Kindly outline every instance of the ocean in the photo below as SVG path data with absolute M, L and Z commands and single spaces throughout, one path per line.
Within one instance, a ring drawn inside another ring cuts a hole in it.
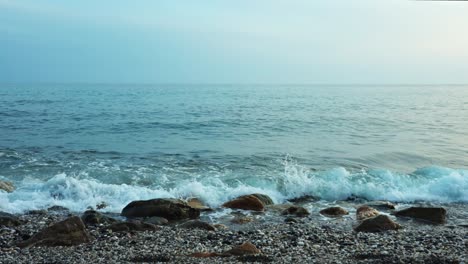
M 277 204 L 292 198 L 311 195 L 326 201 L 341 200 L 351 196 L 398 202 L 422 201 L 448 203 L 468 203 L 468 86 L 444 85 L 228 85 L 51 84 L 2 84 L 0 88 L 0 180 L 13 182 L 17 189 L 10 194 L 0 190 L 0 211 L 17 213 L 60 205 L 77 212 L 105 201 L 110 212 L 119 212 L 129 201 L 165 197 L 198 197 L 213 208 L 238 195 L 256 192 L 268 194 Z

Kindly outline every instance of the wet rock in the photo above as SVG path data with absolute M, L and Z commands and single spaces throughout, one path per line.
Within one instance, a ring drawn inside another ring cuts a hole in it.
M 233 256 L 252 255 L 261 253 L 261 252 L 256 246 L 249 242 L 246 242 L 229 250 L 223 253 L 224 256 L 229 256 L 233 255 Z
M 409 217 L 427 221 L 431 223 L 438 224 L 444 224 L 446 221 L 446 211 L 444 208 L 440 207 L 412 207 L 398 211 L 394 213 L 395 216 L 404 217 Z
M 387 201 L 374 201 L 366 203 L 367 206 L 374 208 L 389 210 L 392 210 L 396 208 L 395 204 L 392 203 Z
M 348 215 L 349 213 L 348 211 L 341 207 L 330 207 L 325 209 L 324 209 L 320 211 L 321 214 L 326 216 L 337 217 L 345 215 Z
M 94 210 L 88 210 L 84 212 L 81 218 L 85 225 L 94 225 L 105 224 L 109 224 L 117 222 L 117 220 L 106 216 L 101 213 Z
M 17 243 L 17 246 L 21 247 L 42 246 L 71 246 L 90 242 L 91 238 L 86 229 L 85 226 L 80 217 L 74 216 L 62 221 L 54 224 L 40 231 L 29 239 L 28 240 Z
M 320 200 L 319 198 L 314 196 L 309 195 L 305 195 L 303 196 L 291 199 L 288 200 L 288 202 L 301 204 L 304 203 L 312 202 Z
M 245 195 L 237 198 L 233 200 L 226 202 L 221 206 L 233 209 L 239 209 L 257 211 L 264 211 L 265 206 L 263 202 L 255 196 L 253 195 Z
M 14 191 L 15 189 L 14 185 L 10 182 L 4 181 L 0 181 L 0 190 L 6 191 L 6 192 L 10 193 Z
M 286 218 L 285 218 L 284 222 L 289 223 L 298 223 L 298 220 L 292 217 L 288 217 Z
M 155 217 L 153 217 L 146 218 L 142 221 L 148 223 L 155 225 L 165 225 L 169 222 L 166 218 L 154 216 Z
M 109 206 L 108 205 L 106 202 L 103 201 L 97 204 L 96 205 L 96 209 L 99 210 L 103 209 Z
M 365 205 L 359 207 L 356 212 L 356 219 L 360 221 L 365 219 L 374 217 L 380 214 L 379 213 L 376 209 Z
M 293 205 L 283 211 L 282 210 L 282 215 L 294 215 L 300 217 L 304 217 L 310 214 L 308 210 L 305 208 L 301 206 L 297 206 Z
M 128 204 L 122 211 L 121 215 L 129 218 L 140 217 L 149 217 L 156 216 L 163 217 L 169 220 L 179 220 L 191 218 L 196 218 L 200 216 L 200 211 L 191 207 L 185 202 L 181 200 L 177 199 L 165 198 L 158 198 L 160 199 L 144 200 L 138 201 L 134 201 Z
M 274 204 L 273 200 L 267 195 L 263 194 L 256 193 L 252 194 L 250 195 L 252 195 L 259 199 L 265 206 L 272 205 Z
M 191 207 L 195 209 L 197 209 L 201 211 L 208 211 L 212 210 L 211 208 L 203 204 L 203 203 L 200 199 L 196 198 L 190 198 L 187 200 L 187 204 Z
M 5 226 L 9 227 L 18 226 L 22 223 L 19 220 L 19 218 L 11 214 L 4 212 L 0 212 L 0 226 Z
M 192 220 L 188 221 L 179 225 L 180 228 L 193 229 L 201 229 L 211 231 L 215 231 L 216 229 L 214 226 L 208 223 L 198 220 Z
M 111 230 L 114 232 L 122 232 L 143 231 L 154 231 L 160 229 L 155 225 L 151 224 L 134 220 L 136 221 L 126 222 L 121 222 L 115 223 L 107 227 L 107 229 Z
M 377 216 L 369 218 L 364 219 L 363 221 L 359 223 L 359 225 L 354 228 L 355 231 L 360 232 L 380 232 L 390 230 L 396 230 L 401 228 L 401 226 L 385 215 L 377 215 Z

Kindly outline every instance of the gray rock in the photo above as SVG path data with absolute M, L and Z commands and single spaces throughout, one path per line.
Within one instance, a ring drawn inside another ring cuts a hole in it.
M 142 221 L 148 223 L 155 225 L 165 225 L 169 222 L 166 218 L 154 216 L 155 217 L 153 217 L 146 218 Z
M 106 216 L 101 213 L 94 210 L 88 210 L 84 212 L 81 218 L 83 222 L 87 225 L 94 225 L 105 224 L 109 224 L 117 222 L 117 220 Z
M 142 217 L 149 217 L 156 216 L 163 217 L 169 220 L 179 220 L 191 218 L 198 218 L 200 214 L 200 211 L 191 207 L 184 201 L 178 199 L 164 198 L 158 198 L 160 199 L 144 200 L 138 201 L 134 201 L 128 204 L 122 211 L 121 215 L 129 218 Z

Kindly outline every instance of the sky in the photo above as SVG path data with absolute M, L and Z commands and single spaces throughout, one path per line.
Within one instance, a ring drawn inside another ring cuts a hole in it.
M 234 1 L 208 0 L 143 0 L 135 1 L 113 0 L 86 0 L 74 1 L 52 0 L 0 0 L 0 83 L 69 82 L 98 83 L 275 83 L 358 84 L 369 83 L 402 84 L 425 84 L 468 83 L 468 2 L 461 1 L 361 0 L 238 0 Z

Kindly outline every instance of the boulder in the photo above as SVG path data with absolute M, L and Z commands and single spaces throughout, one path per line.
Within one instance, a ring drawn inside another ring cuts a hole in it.
M 0 190 L 6 191 L 6 192 L 10 193 L 14 191 L 15 189 L 14 185 L 10 182 L 2 181 L 0 181 Z
M 441 207 L 412 207 L 398 211 L 394 213 L 395 216 L 404 217 L 408 217 L 415 218 L 421 220 L 427 221 L 431 223 L 438 224 L 444 224 L 446 221 L 446 209 L 445 209 Z
M 200 211 L 191 207 L 185 202 L 181 200 L 177 199 L 167 198 L 161 198 L 157 199 L 145 200 L 138 201 L 134 201 L 130 203 L 122 210 L 121 215 L 122 215 L 128 218 L 143 217 L 149 217 L 156 216 L 163 217 L 169 220 L 179 220 L 191 218 L 198 218 L 200 214 Z
M 117 220 L 106 216 L 101 213 L 94 210 L 88 210 L 84 212 L 81 218 L 83 222 L 87 225 L 94 225 L 105 224 L 109 224 L 117 222 Z
M 148 223 L 155 225 L 164 225 L 168 224 L 169 221 L 166 218 L 154 216 L 154 217 L 145 218 L 143 221 L 143 222 Z
M 4 212 L 0 212 L 0 226 L 4 226 L 9 227 L 17 226 L 21 224 L 19 218 L 11 214 Z
M 261 252 L 256 246 L 249 242 L 246 242 L 242 244 L 231 249 L 227 251 L 222 254 L 224 256 L 233 256 L 252 255 L 261 253 Z
M 201 211 L 210 211 L 211 209 L 211 208 L 203 204 L 203 203 L 200 199 L 196 198 L 190 198 L 187 200 L 187 204 L 191 207 L 195 209 L 197 209 Z
M 191 229 L 201 229 L 211 231 L 215 231 L 216 229 L 214 226 L 208 223 L 198 220 L 192 220 L 188 221 L 179 225 L 180 228 Z
M 293 215 L 301 217 L 304 217 L 310 214 L 308 210 L 305 208 L 301 206 L 297 206 L 293 205 L 283 211 L 282 210 L 282 215 Z
M 254 196 L 260 200 L 265 206 L 272 205 L 274 204 L 273 200 L 267 195 L 263 194 L 255 193 L 250 195 Z
M 88 243 L 92 240 L 85 227 L 85 226 L 80 217 L 74 216 L 61 221 L 54 224 L 40 231 L 27 240 L 18 243 L 17 245 L 22 248 L 26 247 L 37 246 L 72 246 L 84 243 Z
M 325 209 L 324 209 L 320 211 L 320 214 L 331 217 L 337 217 L 345 215 L 348 215 L 349 213 L 348 211 L 341 207 L 330 207 Z
M 374 217 L 380 214 L 379 213 L 376 209 L 365 205 L 359 207 L 356 212 L 356 219 L 360 221 L 365 219 Z
M 107 229 L 111 230 L 114 232 L 124 232 L 145 231 L 155 231 L 160 229 L 155 225 L 138 221 L 132 221 L 130 222 L 121 222 L 115 223 L 107 227 Z
M 233 209 L 239 209 L 257 211 L 264 211 L 265 206 L 263 202 L 260 199 L 253 195 L 245 195 L 237 198 L 233 200 L 226 202 L 221 206 Z
M 380 232 L 390 230 L 396 230 L 401 228 L 401 226 L 385 215 L 377 215 L 377 216 L 369 218 L 367 218 L 360 222 L 359 225 L 354 228 L 355 231 L 360 232 Z

